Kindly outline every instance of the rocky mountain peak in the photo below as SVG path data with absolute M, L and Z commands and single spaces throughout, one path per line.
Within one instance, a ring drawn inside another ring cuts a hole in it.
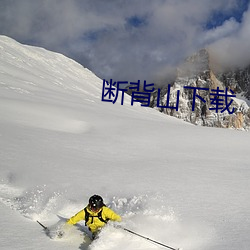
M 204 80 L 198 82 L 199 87 L 209 88 L 213 89 L 218 87 L 222 89 L 224 88 L 224 87 L 221 81 L 217 79 L 216 75 L 213 71 L 213 66 L 211 62 L 211 57 L 208 50 L 206 49 L 201 49 L 201 50 L 186 59 L 177 69 L 177 80 L 180 79 L 185 78 L 192 79 L 196 78 L 197 79 Z M 181 81 L 186 84 L 185 82 Z
M 161 103 L 166 103 L 168 98 L 169 103 L 176 103 L 178 92 L 179 94 L 179 108 L 178 109 L 161 108 L 157 107 L 155 98 L 153 98 L 152 106 L 160 111 L 169 115 L 177 117 L 197 125 L 242 129 L 250 129 L 250 111 L 247 98 L 250 100 L 250 66 L 244 69 L 218 73 L 209 53 L 208 49 L 201 49 L 201 50 L 189 57 L 178 67 L 175 81 L 172 84 L 169 92 L 168 86 L 164 86 L 162 89 Z M 226 102 L 222 105 L 220 110 L 217 109 L 217 99 L 222 99 L 224 98 Z M 245 100 L 239 99 L 240 95 L 246 98 Z M 227 103 L 231 103 L 229 108 Z
M 209 52 L 205 49 L 201 49 L 201 50 L 186 59 L 177 69 L 177 77 L 184 77 L 188 76 L 193 77 L 191 76 L 206 74 L 206 72 L 210 69 L 210 65 Z

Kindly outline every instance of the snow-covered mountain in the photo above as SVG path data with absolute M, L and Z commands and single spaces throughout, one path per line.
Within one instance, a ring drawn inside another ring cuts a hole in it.
M 248 250 L 250 245 L 249 234 L 250 203 L 249 134 L 241 131 L 218 129 L 194 126 L 173 117 L 167 116 L 153 109 L 130 104 L 130 97 L 125 94 L 124 105 L 101 101 L 102 89 L 102 81 L 91 72 L 65 56 L 39 48 L 22 45 L 8 37 L 0 36 L 0 43 L 0 203 L 1 221 L 0 248 L 6 250 L 21 249 L 53 249 L 112 250 L 163 249 L 160 246 L 122 230 L 109 225 L 102 231 L 99 238 L 92 244 L 84 234 L 84 222 L 68 230 L 62 239 L 49 239 L 36 222 L 37 218 L 52 229 L 59 220 L 58 215 L 67 218 L 79 211 L 87 204 L 89 196 L 96 193 L 102 195 L 106 204 L 122 216 L 123 226 L 145 236 L 175 248 L 181 247 L 185 250 L 233 250 L 237 249 Z
M 157 107 L 156 94 L 151 106 L 169 115 L 177 117 L 197 125 L 216 127 L 243 129 L 248 130 L 250 126 L 249 89 L 249 68 L 238 70 L 222 72 L 217 71 L 210 54 L 208 50 L 204 49 L 187 58 L 183 64 L 181 64 L 177 70 L 177 76 L 175 80 L 171 85 L 172 87 L 169 92 L 167 86 L 162 87 L 161 103 L 165 105 L 169 94 L 170 106 L 176 106 L 178 92 L 179 90 L 179 109 L 161 108 Z M 225 96 L 218 96 L 218 94 L 225 95 L 226 93 L 230 96 L 225 101 Z M 223 104 L 217 107 L 217 103 Z M 222 108 L 219 110 L 215 109 L 217 108 Z M 195 99 L 192 98 L 196 95 Z M 219 87 L 219 93 L 217 90 Z M 228 103 L 228 109 L 226 107 Z

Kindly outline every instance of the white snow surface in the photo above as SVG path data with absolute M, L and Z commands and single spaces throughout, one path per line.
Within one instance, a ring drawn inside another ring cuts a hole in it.
M 165 249 L 160 246 L 108 224 L 102 231 L 98 239 L 91 243 L 84 233 L 86 229 L 83 222 L 66 230 L 62 239 L 48 237 L 36 221 L 37 219 L 53 230 L 58 224 L 63 225 L 64 221 L 59 219 L 58 215 L 65 218 L 72 216 L 86 205 L 90 196 L 94 194 L 102 195 L 106 204 L 123 217 L 122 226 L 166 245 L 185 250 L 250 250 L 250 148 L 250 132 L 194 126 L 163 114 L 155 110 L 130 104 L 130 97 L 126 96 L 125 104 L 121 105 L 119 100 L 114 104 L 101 101 L 102 81 L 87 69 L 62 55 L 39 48 L 22 45 L 7 37 L 0 35 L 0 207 L 1 216 L 0 250 L 27 249 L 137 250 Z

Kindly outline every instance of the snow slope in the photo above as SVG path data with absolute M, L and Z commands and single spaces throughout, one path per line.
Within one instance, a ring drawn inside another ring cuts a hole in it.
M 39 48 L 22 45 L 7 37 L 0 36 L 0 197 L 1 224 L 0 249 L 47 249 L 134 250 L 141 249 L 146 250 L 163 249 L 157 245 L 109 225 L 103 230 L 98 240 L 91 244 L 84 234 L 85 229 L 83 223 L 69 229 L 63 239 L 51 239 L 45 235 L 41 227 L 36 223 L 36 219 L 53 228 L 59 220 L 58 215 L 68 218 L 84 207 L 87 203 L 89 196 L 96 193 L 102 195 L 107 205 L 113 209 L 123 217 L 123 226 L 138 233 L 173 247 L 180 247 L 186 250 L 209 250 L 216 249 L 225 250 L 250 250 L 250 200 L 250 183 L 249 152 L 250 136 L 248 132 L 210 128 L 197 127 L 161 114 L 154 110 L 136 105 L 131 107 L 128 95 L 123 106 L 118 102 L 114 104 L 101 101 L 102 80 L 80 65 L 62 55 Z

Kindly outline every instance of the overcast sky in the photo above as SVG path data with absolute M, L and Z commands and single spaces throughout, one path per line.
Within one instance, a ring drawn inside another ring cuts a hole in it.
M 76 60 L 102 78 L 108 79 L 112 78 L 119 81 L 146 80 L 155 81 L 164 77 L 169 69 L 177 65 L 180 61 L 199 49 L 210 46 L 219 59 L 225 63 L 250 63 L 250 15 L 249 0 L 0 0 L 0 33 L 13 38 L 22 43 L 39 46 L 62 53 Z

